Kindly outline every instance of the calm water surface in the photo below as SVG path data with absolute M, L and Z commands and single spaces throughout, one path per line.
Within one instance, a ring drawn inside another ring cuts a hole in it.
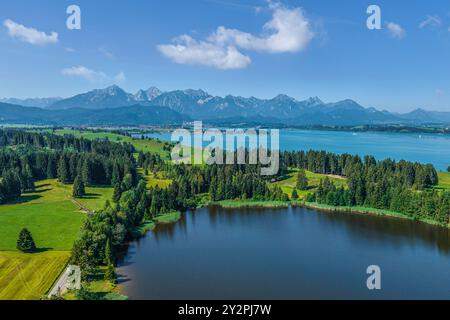
M 450 164 L 450 135 L 445 135 L 433 134 L 385 133 L 367 132 L 357 133 L 338 131 L 323 131 L 288 129 L 282 129 L 280 132 L 280 148 L 283 150 L 324 150 L 337 153 L 344 153 L 357 154 L 361 156 L 368 155 L 372 155 L 381 160 L 388 158 L 399 160 L 403 159 L 415 162 L 430 163 L 434 164 L 437 169 L 445 171 Z M 170 141 L 171 137 L 170 133 L 154 133 L 146 136 L 157 138 L 166 141 Z
M 186 213 L 178 224 L 162 225 L 139 241 L 131 244 L 127 255 L 118 268 L 121 280 L 120 289 L 132 299 L 366 299 L 392 298 L 411 299 L 450 299 L 450 237 L 449 230 L 411 221 L 389 218 L 343 213 L 325 213 L 302 208 L 275 209 L 232 209 L 207 208 Z M 366 268 L 373 264 L 381 266 L 382 275 L 382 291 L 369 291 L 366 286 Z

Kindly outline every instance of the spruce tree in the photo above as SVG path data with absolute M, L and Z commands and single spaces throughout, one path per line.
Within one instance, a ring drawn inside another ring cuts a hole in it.
M 300 190 L 308 190 L 308 179 L 306 175 L 306 173 L 304 169 L 300 169 L 297 176 L 297 185 L 296 187 Z
M 27 253 L 31 253 L 35 251 L 36 249 L 35 243 L 30 232 L 25 228 L 23 228 L 20 233 L 17 242 L 17 249 L 23 252 Z
M 47 180 L 48 179 L 54 179 L 55 177 L 56 170 L 55 166 L 54 157 L 49 157 L 48 160 L 46 171 Z
M 158 209 L 156 203 L 156 197 L 153 197 L 152 202 L 151 200 L 150 213 L 151 217 L 156 217 L 158 214 Z
M 122 185 L 124 190 L 122 191 L 126 191 L 131 190 L 131 189 L 133 186 L 133 176 L 130 174 L 126 174 L 123 180 L 123 181 Z
M 116 284 L 117 282 L 117 277 L 115 271 L 114 265 L 110 263 L 110 264 L 107 265 L 107 268 L 105 272 L 105 279 L 109 280 L 112 284 Z
M 85 196 L 85 188 L 84 183 L 82 178 L 78 175 L 75 179 L 73 187 L 73 197 L 76 198 L 80 198 L 84 196 Z
M 291 196 L 292 200 L 297 200 L 299 197 L 297 192 L 296 189 L 294 189 Z
M 105 254 L 104 263 L 108 265 L 111 264 L 115 265 L 114 264 L 115 261 L 112 249 L 112 246 L 110 238 L 108 238 L 106 242 L 105 249 Z
M 112 172 L 111 183 L 115 186 L 116 184 L 121 182 L 121 180 L 119 170 L 117 163 L 114 163 Z
M 69 173 L 66 161 L 64 156 L 61 156 L 61 157 L 58 163 L 57 170 L 58 180 L 63 183 L 65 184 L 69 182 L 70 180 Z
M 114 203 L 118 203 L 120 200 L 122 194 L 122 190 L 121 185 L 119 182 L 115 184 L 114 187 L 113 197 L 112 198 Z

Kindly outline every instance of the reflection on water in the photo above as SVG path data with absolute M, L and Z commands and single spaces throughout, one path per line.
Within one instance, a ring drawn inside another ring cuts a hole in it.
M 323 213 L 303 208 L 275 209 L 224 209 L 213 207 L 184 214 L 178 224 L 160 225 L 144 238 L 131 244 L 128 253 L 119 267 L 119 272 L 127 281 L 120 284 L 121 290 L 131 298 L 142 299 L 319 299 L 349 298 L 353 299 L 404 298 L 450 298 L 450 237 L 448 229 L 407 220 L 345 213 Z M 366 267 L 373 264 L 380 265 L 382 272 L 382 291 L 369 291 L 366 287 Z

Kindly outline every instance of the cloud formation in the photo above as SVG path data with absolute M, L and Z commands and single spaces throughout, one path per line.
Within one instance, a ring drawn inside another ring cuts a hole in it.
M 400 25 L 393 22 L 389 22 L 388 24 L 387 22 L 387 28 L 389 32 L 392 37 L 398 39 L 402 39 L 405 37 L 406 33 L 405 31 Z
M 296 8 L 291 10 L 283 7 L 279 7 L 274 10 L 272 19 L 263 26 L 263 29 L 267 35 L 258 37 L 251 34 L 234 29 L 228 29 L 222 26 L 218 28 L 216 32 L 208 38 L 210 41 L 220 44 L 234 44 L 243 49 L 274 53 L 293 52 L 298 52 L 304 50 L 314 35 L 311 30 L 309 21 L 305 18 L 301 8 Z
M 122 82 L 126 80 L 125 74 L 122 72 L 113 77 L 109 77 L 103 72 L 95 71 L 85 67 L 86 66 L 72 66 L 74 67 L 66 68 L 62 69 L 61 72 L 63 75 L 71 77 L 79 77 L 87 80 L 91 82 L 96 82 L 100 83 L 107 82 Z
M 303 51 L 308 45 L 314 36 L 310 23 L 305 16 L 301 8 L 295 8 L 291 9 L 278 4 L 271 3 L 269 7 L 272 11 L 272 18 L 263 27 L 263 32 L 261 36 L 256 36 L 252 34 L 235 29 L 231 29 L 220 25 L 206 40 L 199 41 L 188 35 L 182 35 L 174 39 L 171 44 L 158 45 L 158 49 L 161 53 L 175 62 L 181 64 L 199 64 L 218 68 L 219 69 L 237 69 L 247 67 L 251 62 L 251 58 L 247 55 L 240 52 L 240 49 L 244 50 L 271 53 L 293 53 Z
M 427 18 L 419 24 L 419 28 L 424 29 L 422 28 L 428 27 L 432 28 L 436 28 L 441 26 L 442 22 L 439 16 L 435 16 L 427 15 Z
M 39 31 L 33 28 L 29 28 L 15 22 L 9 19 L 6 19 L 3 24 L 8 30 L 8 34 L 12 37 L 31 44 L 34 45 L 42 45 L 53 44 L 58 42 L 58 33 L 52 31 L 51 34 L 46 34 L 45 32 Z
M 213 67 L 220 69 L 238 69 L 247 67 L 251 63 L 251 59 L 247 56 L 241 53 L 233 46 L 222 46 L 214 43 L 203 41 L 198 41 L 187 35 L 183 35 L 173 40 L 175 44 L 159 45 L 158 48 L 160 52 L 173 61 L 180 64 L 200 64 Z

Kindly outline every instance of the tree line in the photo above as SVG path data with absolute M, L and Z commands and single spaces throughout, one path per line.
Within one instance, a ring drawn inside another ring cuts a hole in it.
M 125 143 L 115 143 L 107 140 L 97 141 L 92 141 L 72 136 L 60 136 L 44 133 L 36 133 L 13 130 L 0 130 L 0 171 L 2 175 L 0 182 L 0 204 L 16 200 L 22 193 L 34 190 L 34 182 L 38 180 L 58 178 L 62 183 L 72 183 L 79 177 L 85 185 L 113 185 L 129 173 L 135 181 L 137 177 L 136 164 L 133 155 L 134 149 L 132 145 Z
M 378 161 L 372 156 L 366 156 L 363 158 L 357 155 L 343 154 L 336 154 L 331 152 L 310 150 L 306 152 L 305 151 L 283 152 L 280 157 L 281 163 L 282 173 L 286 171 L 289 167 L 305 169 L 314 173 L 344 176 L 344 177 L 359 176 L 363 173 L 371 179 L 381 180 L 386 179 L 405 188 L 412 188 L 416 190 L 424 190 L 438 184 L 438 175 L 433 165 L 427 164 L 415 163 L 403 160 L 397 162 L 393 160 L 389 159 Z
M 337 206 L 353 207 L 357 206 L 394 211 L 418 219 L 428 219 L 444 224 L 449 223 L 450 205 L 450 192 L 446 191 L 436 190 L 439 181 L 437 172 L 432 164 L 426 164 L 414 163 L 403 160 L 397 162 L 390 159 L 378 161 L 373 156 L 367 156 L 362 159 L 358 156 L 345 154 L 339 155 L 323 151 L 297 152 L 283 152 L 282 159 L 284 171 L 289 167 L 305 169 L 316 173 L 341 175 L 347 178 L 347 188 L 341 187 L 337 188 L 328 177 L 320 181 L 317 191 L 308 195 L 305 201 Z

